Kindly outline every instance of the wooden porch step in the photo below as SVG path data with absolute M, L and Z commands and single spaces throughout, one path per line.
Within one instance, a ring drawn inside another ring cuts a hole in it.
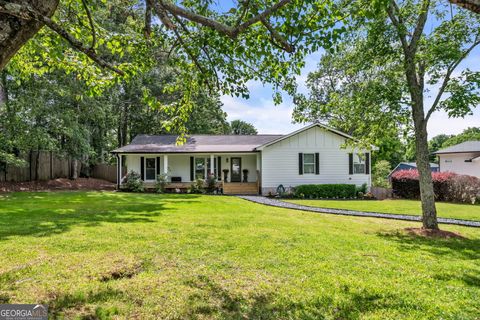
M 254 195 L 258 194 L 258 187 L 256 182 L 247 183 L 249 182 L 245 183 L 225 183 L 224 182 L 223 189 L 224 194 L 235 194 Z

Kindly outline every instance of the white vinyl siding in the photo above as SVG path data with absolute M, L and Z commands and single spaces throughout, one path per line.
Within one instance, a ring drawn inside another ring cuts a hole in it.
M 439 155 L 440 172 L 445 172 L 450 171 L 458 174 L 469 175 L 474 176 L 480 178 L 480 158 L 476 158 L 470 162 L 464 162 L 474 158 L 480 156 L 480 153 L 459 153 L 457 154 L 443 154 Z
M 349 154 L 352 150 L 348 148 L 344 149 L 340 148 L 345 141 L 345 138 L 336 134 L 319 127 L 313 127 L 288 138 L 264 148 L 262 151 L 262 159 L 261 163 L 262 171 L 262 188 L 275 188 L 281 184 L 285 187 L 296 186 L 302 184 L 332 184 L 337 183 L 354 184 L 359 186 L 365 183 L 370 186 L 370 175 L 366 174 L 349 175 Z M 299 163 L 298 153 L 309 154 L 319 153 L 319 175 L 313 174 L 307 174 L 299 175 L 298 169 Z M 353 150 L 354 153 L 366 152 L 363 150 Z

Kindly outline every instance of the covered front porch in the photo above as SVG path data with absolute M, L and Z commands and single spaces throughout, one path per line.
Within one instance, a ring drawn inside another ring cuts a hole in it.
M 120 187 L 123 182 L 125 174 L 120 173 L 134 171 L 140 174 L 147 188 L 153 188 L 158 175 L 162 174 L 166 175 L 168 183 L 166 187 L 168 191 L 177 192 L 185 192 L 196 179 L 205 179 L 212 174 L 218 179 L 218 187 L 224 194 L 258 194 L 260 187 L 260 177 L 261 159 L 258 153 L 252 152 L 250 153 L 202 153 L 188 154 L 182 153 L 118 154 L 117 160 L 118 168 L 118 186 Z M 119 170 L 124 167 L 127 170 Z

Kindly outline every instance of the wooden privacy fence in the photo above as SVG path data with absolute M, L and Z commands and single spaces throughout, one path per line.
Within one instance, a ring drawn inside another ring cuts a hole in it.
M 102 179 L 111 182 L 116 183 L 117 181 L 117 169 L 116 165 L 100 164 L 96 164 L 91 172 L 91 176 L 95 178 Z M 126 176 L 126 167 L 122 167 L 122 176 Z
M 8 181 L 11 182 L 20 182 L 38 180 L 46 180 L 60 178 L 68 178 L 71 174 L 71 159 L 59 156 L 53 152 L 47 151 L 33 151 L 19 156 L 26 162 L 26 166 L 15 166 L 5 165 L 0 167 L 0 182 Z
M 392 189 L 383 188 L 379 187 L 371 187 L 370 193 L 371 192 L 375 197 L 375 198 L 380 200 L 392 198 L 393 194 Z
M 68 157 L 64 157 L 53 152 L 47 151 L 33 151 L 25 154 L 21 154 L 19 157 L 25 161 L 25 166 L 20 166 L 0 165 L 0 182 L 23 182 L 39 180 L 48 180 L 62 178 L 70 178 L 72 175 L 72 159 Z M 98 164 L 87 170 L 89 177 L 106 180 L 115 183 L 117 180 L 116 165 Z M 78 161 L 78 172 L 81 172 L 81 165 Z M 123 168 L 123 175 L 126 175 L 126 168 Z

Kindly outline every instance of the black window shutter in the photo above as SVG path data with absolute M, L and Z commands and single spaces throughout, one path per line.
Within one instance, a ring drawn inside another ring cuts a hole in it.
M 194 157 L 190 157 L 190 181 L 194 181 Z
M 319 175 L 320 171 L 319 173 L 319 153 L 315 153 L 315 174 L 318 175 Z
M 299 175 L 303 175 L 303 153 L 299 153 Z
M 366 166 L 365 172 L 366 174 L 370 174 L 370 155 L 369 153 L 365 153 L 365 168 Z
M 157 175 L 160 175 L 161 170 L 160 169 L 160 157 L 157 157 L 156 160 L 156 167 L 157 167 L 156 171 Z
M 353 153 L 349 153 L 349 174 L 352 175 L 353 173 Z
M 221 172 L 222 174 L 221 167 L 221 158 L 219 155 L 217 158 L 217 177 L 221 177 Z
M 145 165 L 144 161 L 144 157 L 141 157 L 140 160 L 141 164 L 140 162 L 140 170 L 141 180 L 144 180 L 145 176 L 144 175 L 145 172 L 144 163 Z

